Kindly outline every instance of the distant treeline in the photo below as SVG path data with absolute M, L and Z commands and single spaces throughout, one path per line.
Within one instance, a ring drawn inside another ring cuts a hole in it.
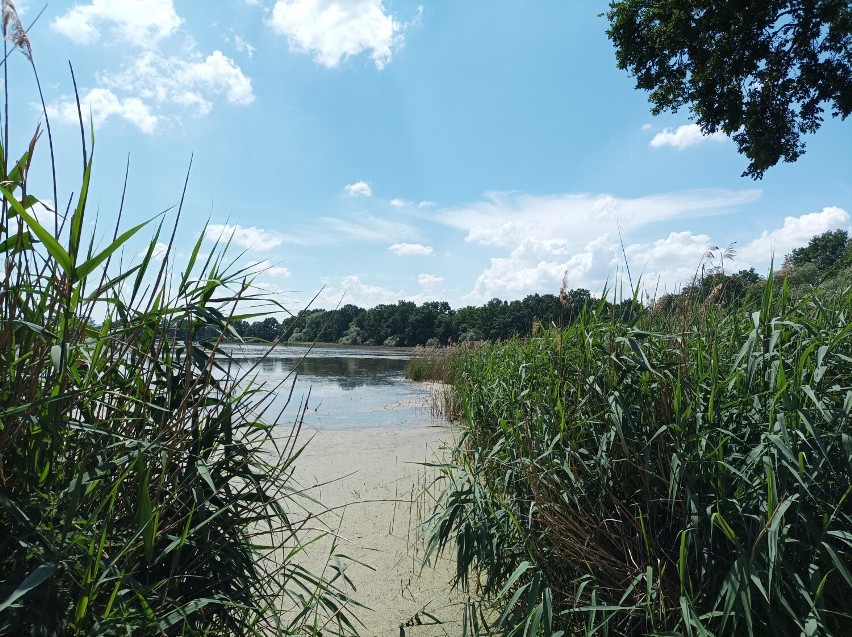
M 253 322 L 238 321 L 232 326 L 242 338 L 267 341 L 320 342 L 360 345 L 413 346 L 436 346 L 469 341 L 495 341 L 528 334 L 542 327 L 565 326 L 575 320 L 584 307 L 602 305 L 610 316 L 624 318 L 641 311 L 665 311 L 680 303 L 697 300 L 725 305 L 749 303 L 762 293 L 766 279 L 752 268 L 731 273 L 727 271 L 736 252 L 716 248 L 705 255 L 693 281 L 676 294 L 665 294 L 656 298 L 626 299 L 618 303 L 593 297 L 587 289 L 561 290 L 559 294 L 531 294 L 523 299 L 509 302 L 495 298 L 480 307 L 470 306 L 454 309 L 446 302 L 433 301 L 418 305 L 413 302 L 400 300 L 395 304 L 384 304 L 368 309 L 349 304 L 333 310 L 309 309 L 280 321 L 273 316 Z M 813 237 L 807 246 L 795 249 L 785 260 L 774 276 L 778 285 L 787 284 L 791 291 L 816 285 L 841 287 L 852 284 L 852 244 L 845 230 L 835 230 Z
M 349 304 L 333 310 L 310 309 L 279 322 L 276 318 L 270 317 L 251 323 L 240 321 L 233 325 L 242 338 L 254 338 L 270 341 L 278 339 L 294 342 L 324 342 L 359 345 L 413 346 L 422 345 L 438 346 L 457 342 L 507 339 L 515 335 L 529 333 L 533 328 L 534 323 L 563 325 L 573 320 L 587 303 L 598 303 L 587 290 L 578 288 L 560 296 L 549 294 L 532 294 L 521 300 L 507 302 L 495 298 L 481 307 L 469 306 L 454 310 L 447 302 L 427 302 L 419 305 L 409 301 L 399 301 L 395 304 L 382 304 L 370 309 L 365 309 Z M 631 305 L 630 301 L 614 308 L 618 311 L 628 311 Z

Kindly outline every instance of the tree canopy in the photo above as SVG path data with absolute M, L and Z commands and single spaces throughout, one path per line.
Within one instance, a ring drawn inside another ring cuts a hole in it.
M 618 67 L 635 75 L 637 87 L 649 91 L 654 115 L 687 107 L 705 134 L 721 131 L 730 136 L 750 162 L 744 174 L 757 179 L 780 161 L 793 162 L 805 152 L 804 135 L 819 130 L 826 108 L 843 119 L 852 112 L 852 4 L 847 0 L 756 0 L 744 3 L 715 0 L 615 0 L 610 3 L 608 35 L 615 45 Z
M 797 267 L 810 263 L 820 270 L 828 270 L 837 264 L 843 262 L 850 245 L 847 231 L 842 229 L 828 231 L 811 239 L 808 245 L 794 249 L 787 259 L 792 266 Z

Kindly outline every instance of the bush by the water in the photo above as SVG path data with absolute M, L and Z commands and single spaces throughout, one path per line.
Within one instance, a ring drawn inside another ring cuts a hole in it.
M 471 596 L 463 618 L 466 634 L 549 635 L 852 635 L 852 501 L 852 293 L 814 294 L 792 300 L 787 285 L 770 278 L 754 307 L 723 308 L 711 303 L 697 303 L 667 312 L 646 311 L 625 323 L 588 310 L 563 331 L 553 329 L 533 338 L 456 351 L 453 384 L 464 413 L 461 440 L 445 473 L 447 483 L 428 528 L 430 550 L 456 552 L 456 584 Z
M 67 217 L 42 205 L 33 195 L 29 169 L 39 145 L 37 129 L 24 152 L 13 157 L 0 145 L 0 259 L 3 264 L 0 287 L 0 635 L 198 635 L 349 634 L 353 601 L 337 585 L 346 579 L 340 561 L 328 578 L 302 569 L 293 559 L 303 548 L 303 527 L 309 519 L 297 502 L 302 491 L 290 478 L 299 452 L 296 439 L 301 414 L 293 413 L 292 431 L 262 417 L 273 389 L 253 385 L 251 368 L 235 374 L 219 341 L 204 341 L 201 333 L 232 334 L 236 308 L 245 299 L 257 300 L 244 272 L 231 266 L 221 245 L 202 258 L 200 237 L 183 272 L 172 277 L 169 252 L 156 256 L 163 226 L 155 230 L 138 265 L 115 268 L 116 257 L 144 224 L 114 235 L 99 249 L 99 229 L 84 237 L 93 148 L 83 149 L 84 170 L 78 195 Z M 30 63 L 29 45 L 11 6 L 4 3 L 6 26 Z M 9 121 L 4 119 L 3 139 L 9 140 Z M 58 199 L 55 175 L 50 200 Z M 42 114 L 50 134 L 47 110 Z

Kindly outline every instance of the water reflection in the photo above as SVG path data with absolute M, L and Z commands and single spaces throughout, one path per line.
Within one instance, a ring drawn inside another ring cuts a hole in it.
M 343 389 L 352 389 L 366 385 L 379 386 L 391 385 L 404 375 L 407 360 L 401 357 L 379 356 L 363 356 L 358 349 L 343 355 L 331 356 L 327 355 L 317 356 L 286 356 L 278 355 L 274 352 L 264 360 L 259 356 L 240 356 L 240 365 L 257 365 L 257 369 L 264 374 L 282 377 L 294 371 L 305 381 L 320 380 L 327 382 L 333 382 Z M 335 351 L 340 355 L 340 349 Z
M 288 388 L 295 372 L 298 376 L 293 396 L 296 405 L 307 400 L 304 422 L 305 427 L 320 429 L 428 425 L 440 422 L 432 418 L 429 408 L 430 388 L 404 378 L 405 367 L 411 355 L 409 351 L 353 348 L 326 348 L 310 350 L 306 348 L 278 347 L 264 358 L 265 347 L 248 345 L 229 352 L 234 363 L 244 371 L 253 366 L 258 381 L 268 387 L 275 387 L 284 381 L 283 386 Z M 289 390 L 274 396 L 269 407 L 269 413 L 276 413 L 285 408 Z

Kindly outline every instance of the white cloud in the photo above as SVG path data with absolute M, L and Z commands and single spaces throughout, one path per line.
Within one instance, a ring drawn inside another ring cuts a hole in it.
M 223 95 L 230 104 L 249 105 L 254 99 L 251 81 L 234 61 L 217 50 L 205 58 L 189 59 L 162 56 L 152 52 L 146 52 L 139 56 L 133 64 L 116 74 L 103 74 L 100 79 L 104 85 L 138 95 L 147 100 L 159 103 L 175 103 L 196 106 L 205 113 L 211 108 L 208 99 L 211 95 Z
M 700 275 L 703 255 L 716 243 L 707 235 L 684 231 L 670 233 L 666 238 L 643 244 L 634 244 L 626 247 L 625 251 L 635 276 L 639 269 L 643 271 L 644 287 L 653 292 L 659 281 L 658 293 L 677 291 L 682 286 L 691 282 L 696 275 Z M 843 209 L 835 207 L 827 207 L 818 212 L 786 217 L 780 228 L 763 231 L 761 235 L 740 245 L 734 245 L 736 253 L 732 261 L 725 263 L 726 271 L 736 271 L 753 267 L 760 273 L 765 275 L 774 256 L 775 270 L 779 268 L 785 256 L 795 248 L 806 245 L 812 237 L 837 228 L 849 229 L 850 216 Z M 707 267 L 719 265 L 718 261 L 706 263 Z
M 619 227 L 627 242 L 645 228 L 658 222 L 721 214 L 732 211 L 759 198 L 760 190 L 739 191 L 693 191 L 655 195 L 630 199 L 604 195 L 577 194 L 533 195 L 514 193 L 489 193 L 485 200 L 456 208 L 441 210 L 436 213 L 436 220 L 463 231 L 468 242 L 493 247 L 494 254 L 488 267 L 481 271 L 471 292 L 463 298 L 466 302 L 481 303 L 493 298 L 518 298 L 530 293 L 558 293 L 563 276 L 567 271 L 570 287 L 582 287 L 599 292 L 613 278 L 623 262 L 618 236 Z M 649 276 L 654 265 L 647 263 L 649 247 L 636 247 L 628 262 L 635 277 L 643 268 Z M 686 244 L 690 267 L 694 269 L 704 252 L 704 244 L 693 246 Z M 659 269 L 673 284 L 680 281 L 680 272 Z
M 418 284 L 421 288 L 425 289 L 429 288 L 430 289 L 435 287 L 439 285 L 443 282 L 444 278 L 440 276 L 428 274 L 419 274 L 418 277 Z
M 436 220 L 467 232 L 466 240 L 475 243 L 513 248 L 527 238 L 542 242 L 565 240 L 574 249 L 606 233 L 614 231 L 618 225 L 627 230 L 669 219 L 723 214 L 737 210 L 741 206 L 759 199 L 760 189 L 738 190 L 698 190 L 648 196 L 629 199 L 603 195 L 577 194 L 534 195 L 514 193 L 487 193 L 484 201 L 438 211 Z
M 395 290 L 365 282 L 357 275 L 343 276 L 337 284 L 327 283 L 315 302 L 315 307 L 330 308 L 337 307 L 343 298 L 345 303 L 351 303 L 361 307 L 369 308 L 381 304 L 395 304 L 401 300 L 413 302 L 419 304 L 429 301 L 446 300 L 446 295 L 442 289 L 443 277 L 429 274 L 419 274 L 417 279 L 418 292 L 406 294 L 404 290 Z
M 64 216 L 55 214 L 55 208 L 51 200 L 44 199 L 39 201 L 31 206 L 28 211 L 36 220 L 40 225 L 49 230 L 54 230 L 57 225 L 62 225 Z
M 358 241 L 372 243 L 397 243 L 403 238 L 416 237 L 418 233 L 417 229 L 410 225 L 367 214 L 362 213 L 353 215 L 351 219 L 335 218 L 323 218 L 319 220 L 319 229 L 314 232 L 314 237 L 318 234 L 323 237 L 322 242 L 334 243 Z
M 272 264 L 267 260 L 249 262 L 248 266 L 255 274 L 268 276 L 276 278 L 286 278 L 291 276 L 291 273 L 288 268 Z
M 642 125 L 641 130 L 645 131 L 653 129 L 652 128 L 652 124 L 648 123 L 646 123 Z
M 338 286 L 327 285 L 316 301 L 319 307 L 335 307 L 342 297 L 346 303 L 351 303 L 361 307 L 374 307 L 380 304 L 393 304 L 404 298 L 404 293 L 400 291 L 394 291 L 380 286 L 367 284 L 361 280 L 359 276 L 351 275 L 342 278 Z
M 484 302 L 495 297 L 506 299 L 519 298 L 533 292 L 557 293 L 565 275 L 571 282 L 571 287 L 586 287 L 596 289 L 602 288 L 615 253 L 615 245 L 606 234 L 602 241 L 593 241 L 573 252 L 568 252 L 568 245 L 563 241 L 552 241 L 541 243 L 531 239 L 524 240 L 508 257 L 495 257 L 490 260 L 491 265 L 478 276 L 472 292 L 465 297 L 470 302 Z
M 407 201 L 402 199 L 397 198 L 390 200 L 390 205 L 396 207 L 404 207 L 410 204 L 411 203 Z
M 774 261 L 776 270 L 780 266 L 785 256 L 795 248 L 807 245 L 811 238 L 824 232 L 840 228 L 850 230 L 850 217 L 846 211 L 838 207 L 825 207 L 819 212 L 808 213 L 797 217 L 793 216 L 786 216 L 782 227 L 769 231 L 765 231 L 758 237 L 742 246 L 738 251 L 737 260 L 746 265 L 742 267 L 754 266 L 768 269 L 770 256 L 774 254 Z
M 234 44 L 237 51 L 245 52 L 251 60 L 254 57 L 255 47 L 248 42 L 242 37 L 240 35 L 236 35 L 234 39 Z
M 635 285 L 641 275 L 644 288 L 657 297 L 667 292 L 675 292 L 691 282 L 699 272 L 705 254 L 711 246 L 710 237 L 704 234 L 695 234 L 690 231 L 670 232 L 667 237 L 646 243 L 636 243 L 624 247 Z M 709 263 L 709 268 L 715 263 Z
M 192 109 L 197 115 L 206 115 L 213 109 L 213 97 L 222 95 L 229 104 L 248 105 L 254 100 L 251 81 L 233 61 L 218 50 L 205 58 L 186 59 L 175 57 L 165 57 L 149 50 L 139 55 L 131 65 L 116 73 L 102 73 L 98 78 L 99 86 L 88 91 L 82 98 L 85 118 L 90 107 L 96 125 L 100 125 L 111 117 L 117 116 L 130 122 L 146 133 L 153 133 L 162 121 L 172 116 L 165 112 L 175 106 Z M 76 102 L 71 98 L 65 98 L 49 106 L 49 113 L 65 121 L 77 122 Z
M 285 240 L 284 236 L 277 232 L 255 227 L 244 227 L 238 224 L 211 224 L 206 227 L 205 238 L 211 241 L 229 241 L 238 246 L 257 251 L 266 251 L 281 245 Z
M 722 142 L 728 139 L 724 133 L 718 131 L 709 135 L 705 135 L 697 124 L 688 124 L 680 126 L 674 130 L 666 128 L 661 132 L 656 134 L 649 145 L 655 148 L 670 146 L 681 150 L 690 147 L 694 146 L 706 141 Z
M 420 202 L 419 201 L 418 207 L 422 209 L 432 207 L 436 205 L 435 202 L 425 200 Z
M 311 53 L 316 63 L 329 67 L 337 67 L 342 60 L 368 51 L 377 68 L 382 69 L 391 61 L 394 50 L 402 43 L 404 27 L 390 15 L 386 14 L 381 0 L 278 0 L 273 7 L 268 23 L 276 33 L 287 37 L 292 50 Z
M 51 25 L 53 29 L 78 44 L 89 44 L 100 39 L 104 27 L 114 29 L 117 37 L 122 41 L 143 48 L 156 48 L 159 42 L 176 31 L 182 22 L 175 10 L 173 0 L 93 0 L 87 4 L 76 4 L 63 14 L 55 19 Z
M 444 278 L 440 276 L 429 274 L 419 274 L 417 278 L 417 282 L 421 292 L 410 299 L 408 299 L 421 304 L 428 301 L 438 300 L 442 301 L 447 299 L 442 289 L 442 285 Z
M 165 256 L 168 250 L 168 245 L 162 242 L 156 242 L 151 253 L 151 258 L 158 260 L 162 260 Z M 140 251 L 136 256 L 143 257 L 147 254 L 148 250 L 147 248 Z
M 369 184 L 364 181 L 359 181 L 354 183 L 346 185 L 344 189 L 349 195 L 355 197 L 359 196 L 366 197 L 372 197 L 372 190 Z
M 397 243 L 390 246 L 389 250 L 398 256 L 413 255 L 431 255 L 433 252 L 433 247 L 424 245 L 412 243 Z
M 160 118 L 151 112 L 150 108 L 137 97 L 120 98 L 111 90 L 107 88 L 94 88 L 83 94 L 80 99 L 84 121 L 88 119 L 89 112 L 96 128 L 112 117 L 118 117 L 131 123 L 147 134 L 153 133 L 156 128 Z M 60 102 L 48 105 L 48 114 L 52 117 L 56 117 L 65 122 L 74 123 L 78 122 L 78 113 L 76 103 L 73 99 L 65 99 Z

